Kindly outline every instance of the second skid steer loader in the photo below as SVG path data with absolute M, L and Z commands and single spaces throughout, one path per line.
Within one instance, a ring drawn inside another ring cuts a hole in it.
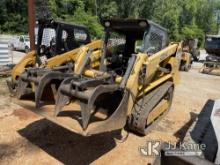
M 181 44 L 177 43 L 167 44 L 167 30 L 150 21 L 143 19 L 110 19 L 102 21 L 105 29 L 105 35 L 101 54 L 96 57 L 92 49 L 85 48 L 86 53 L 82 53 L 75 61 L 79 67 L 74 68 L 74 73 L 66 77 L 60 84 L 58 89 L 55 107 L 51 104 L 40 108 L 35 108 L 34 102 L 25 101 L 19 103 L 21 105 L 70 130 L 86 136 L 124 128 L 126 124 L 130 130 L 139 134 L 144 135 L 155 125 L 156 121 L 166 114 L 170 109 L 172 101 L 174 89 L 179 80 L 179 67 L 177 58 L 182 52 Z
M 50 68 L 61 65 L 63 63 L 68 60 L 77 53 L 78 49 L 76 49 L 82 45 L 87 44 L 91 42 L 90 36 L 87 28 L 83 26 L 66 23 L 58 21 L 50 20 L 38 20 L 38 32 L 36 38 L 37 43 L 36 47 L 36 51 L 32 51 L 26 54 L 20 61 L 20 62 L 13 67 L 10 80 L 7 81 L 7 83 L 9 90 L 12 95 L 15 95 L 17 91 L 18 81 L 22 73 L 28 68 L 35 68 L 33 69 L 40 67 L 45 67 Z M 54 59 L 55 56 L 63 54 L 66 53 L 62 59 L 58 57 Z
M 190 41 L 192 40 L 186 40 L 182 42 L 182 52 L 181 57 L 179 63 L 179 69 L 180 71 L 184 71 L 188 72 L 191 68 L 192 62 L 193 64 L 193 59 L 197 59 L 197 56 L 193 55 L 192 52 L 194 50 L 190 50 L 192 49 L 191 46 L 192 48 L 192 43 Z

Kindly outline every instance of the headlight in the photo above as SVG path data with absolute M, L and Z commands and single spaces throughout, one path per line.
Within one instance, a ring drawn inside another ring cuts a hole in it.
M 106 21 L 104 25 L 106 26 L 104 27 L 110 27 L 110 22 L 108 21 Z
M 142 22 L 139 22 L 139 26 L 144 27 L 148 26 L 146 25 L 148 24 L 144 21 L 140 21 Z

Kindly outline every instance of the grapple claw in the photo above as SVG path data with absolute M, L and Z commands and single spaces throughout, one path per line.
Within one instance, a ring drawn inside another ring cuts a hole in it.
M 54 80 L 58 82 L 57 83 L 63 80 L 67 77 L 69 77 L 73 75 L 68 73 L 63 73 L 59 71 L 52 71 L 50 72 L 49 72 L 43 75 L 42 77 L 38 78 L 39 82 L 38 80 L 39 83 L 36 84 L 35 97 L 36 108 L 40 108 L 42 104 L 40 104 L 41 99 L 45 88 L 48 84 Z M 54 87 L 56 86 L 53 86 L 53 90 L 52 87 L 52 85 L 54 85 L 56 84 L 51 84 L 51 87 L 53 94 L 54 100 L 56 100 L 55 98 Z M 55 81 L 54 83 L 56 83 Z
M 64 94 L 62 90 L 62 87 L 66 88 L 67 85 L 65 84 L 69 84 L 73 78 L 74 77 L 68 77 L 70 78 L 66 78 L 65 81 L 64 79 L 60 86 L 58 90 L 58 95 L 56 100 L 55 109 L 54 115 L 57 116 L 62 109 L 66 104 L 67 103 L 70 101 L 70 97 L 69 96 Z
M 16 86 L 14 82 L 10 79 L 7 79 L 6 82 L 11 96 L 15 96 L 16 94 L 16 90 L 15 86 Z
M 63 81 L 59 88 L 58 93 L 58 97 L 56 102 L 55 113 L 56 117 L 65 105 L 66 103 L 70 101 L 70 99 L 75 99 L 80 102 L 81 112 L 81 123 L 82 129 L 86 132 L 88 128 L 90 120 L 92 115 L 101 110 L 106 110 L 108 114 L 113 114 L 119 109 L 121 109 L 117 107 L 122 107 L 125 105 L 121 105 L 121 102 L 126 103 L 125 102 L 121 100 L 127 100 L 127 96 L 126 94 L 126 99 L 124 99 L 123 92 L 119 90 L 119 85 L 117 84 L 111 84 L 105 79 L 79 77 L 77 78 L 68 78 Z M 113 125 L 109 127 L 105 127 L 108 129 L 112 129 L 112 127 L 118 127 L 118 125 Z M 117 100 L 111 101 L 109 100 L 113 97 Z M 107 115 L 107 120 L 102 122 L 106 122 L 111 115 Z M 124 123 L 120 123 L 120 127 Z M 127 110 L 125 109 L 124 109 L 125 112 Z
M 16 94 L 15 94 L 18 99 L 19 99 L 24 95 L 31 93 L 31 89 L 27 88 L 28 86 L 28 82 L 26 81 L 25 80 L 26 77 L 28 76 L 27 73 L 23 73 L 19 78 L 18 81 L 18 85 L 17 89 Z

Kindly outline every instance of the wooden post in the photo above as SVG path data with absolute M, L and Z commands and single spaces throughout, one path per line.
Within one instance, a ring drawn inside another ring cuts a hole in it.
M 30 40 L 30 50 L 35 50 L 35 13 L 34 4 L 34 0 L 28 0 L 28 28 Z

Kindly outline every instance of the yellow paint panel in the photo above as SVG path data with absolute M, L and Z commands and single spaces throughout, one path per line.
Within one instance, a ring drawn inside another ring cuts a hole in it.
M 149 125 L 151 123 L 157 118 L 164 112 L 169 109 L 168 108 L 169 105 L 167 100 L 162 100 L 149 114 L 147 120 L 147 125 Z
M 168 80 L 171 78 L 172 78 L 172 74 L 168 74 L 160 78 L 159 79 L 152 82 L 144 89 L 144 93 L 142 92 L 137 96 L 140 97 L 143 95 L 143 94 L 148 92 L 159 85 Z
M 19 76 L 24 70 L 27 65 L 33 65 L 35 64 L 36 56 L 36 52 L 34 51 L 32 51 L 28 53 L 20 60 L 21 61 L 17 64 L 16 64 L 11 73 L 12 74 L 12 78 L 14 82 L 15 81 L 17 76 Z
M 48 59 L 46 63 L 46 67 L 50 68 L 61 65 L 62 64 L 66 62 L 71 60 L 76 61 L 78 59 L 78 55 L 77 55 L 81 48 L 86 46 L 87 48 L 97 50 L 95 49 L 100 49 L 102 47 L 103 41 L 99 40 L 95 40 L 97 41 L 92 41 L 92 42 L 79 48 L 72 50 L 60 55 L 56 55 L 55 57 Z

